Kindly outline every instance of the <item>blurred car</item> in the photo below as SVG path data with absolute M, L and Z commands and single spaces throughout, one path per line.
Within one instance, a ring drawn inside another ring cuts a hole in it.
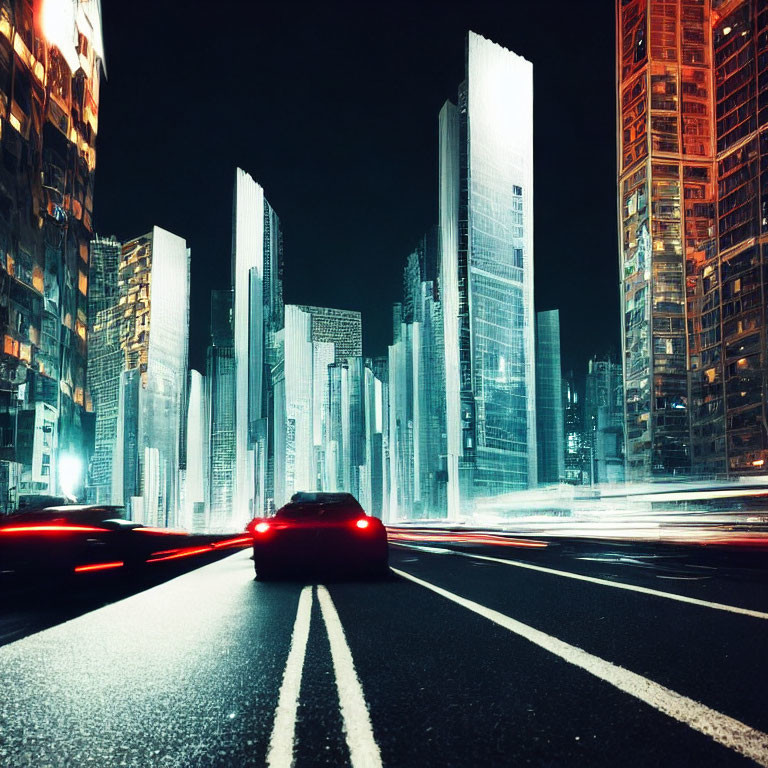
M 372 577 L 382 577 L 388 573 L 388 547 L 386 530 L 379 519 L 367 515 L 354 496 L 348 493 L 321 493 L 299 492 L 272 517 L 255 519 L 246 527 L 253 537 L 253 558 L 257 579 L 268 579 L 280 573 L 319 570 L 344 573 L 354 573 Z
M 141 568 L 149 562 L 160 562 L 207 551 L 206 543 L 184 532 L 150 527 L 127 519 L 125 509 L 121 506 L 72 504 L 42 508 L 27 507 L 0 519 L 0 577 L 22 576 L 26 579 L 42 578 L 48 583 L 53 579 L 106 571 L 130 571 Z

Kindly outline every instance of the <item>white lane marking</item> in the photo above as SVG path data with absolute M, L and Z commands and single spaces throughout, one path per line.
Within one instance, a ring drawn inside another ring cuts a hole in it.
M 726 604 L 711 602 L 682 595 L 625 583 L 612 581 L 570 572 L 494 557 L 461 552 L 451 550 L 457 555 L 468 558 L 490 561 L 510 566 L 527 569 L 615 588 L 622 589 L 655 596 L 686 603 L 748 616 L 761 619 L 768 619 L 768 613 Z M 421 549 L 420 545 L 398 545 L 414 549 Z
M 768 768 L 768 735 L 640 675 L 587 652 L 499 612 L 462 597 L 396 568 L 392 568 L 393 572 L 505 628 L 621 690 L 725 746 L 751 759 L 764 768 Z
M 302 674 L 310 626 L 312 599 L 312 586 L 307 586 L 302 589 L 299 599 L 297 613 L 293 629 L 290 648 L 283 677 L 274 723 L 267 755 L 267 767 L 272 768 L 290 768 L 293 763 L 296 718 L 300 691 Z
M 318 585 L 317 594 L 328 635 L 336 680 L 340 708 L 344 723 L 351 764 L 355 768 L 380 768 L 382 764 L 379 748 L 374 738 L 369 714 L 363 691 L 355 670 L 351 653 L 345 638 L 343 628 L 330 595 L 325 586 Z

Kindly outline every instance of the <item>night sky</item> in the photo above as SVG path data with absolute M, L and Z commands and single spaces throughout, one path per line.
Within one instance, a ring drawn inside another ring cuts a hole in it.
M 537 310 L 560 308 L 563 366 L 582 374 L 589 356 L 619 347 L 616 207 L 614 76 L 614 4 L 608 0 L 585 2 L 441 2 L 269 3 L 250 1 L 126 3 L 108 0 L 102 3 L 108 80 L 102 85 L 95 196 L 96 231 L 125 239 L 148 232 L 154 223 L 184 237 L 192 250 L 190 365 L 203 371 L 208 334 L 210 289 L 230 285 L 232 190 L 236 165 L 245 169 L 261 184 L 282 222 L 285 245 L 285 301 L 363 310 L 364 354 L 383 354 L 391 340 L 391 304 L 401 298 L 402 266 L 418 239 L 437 218 L 438 111 L 446 99 L 454 100 L 464 73 L 464 40 L 468 28 L 528 58 L 534 65 L 535 281 Z

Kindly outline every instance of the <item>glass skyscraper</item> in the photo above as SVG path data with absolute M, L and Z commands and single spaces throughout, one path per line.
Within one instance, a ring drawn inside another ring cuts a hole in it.
M 179 476 L 181 465 L 188 355 L 189 287 L 189 252 L 183 239 L 155 226 L 150 233 L 123 244 L 118 271 L 117 310 L 120 360 L 118 412 L 115 437 L 102 433 L 103 444 L 97 440 L 95 456 L 107 456 L 114 439 L 111 472 L 111 502 L 128 506 L 132 519 L 152 525 L 171 526 L 180 524 L 180 489 Z
M 277 335 L 283 326 L 282 274 L 283 270 L 283 247 L 279 219 L 265 197 L 262 187 L 245 171 L 237 168 L 235 176 L 232 251 L 233 321 L 235 364 L 235 474 L 234 513 L 236 520 L 243 525 L 254 516 L 266 513 L 272 506 L 275 493 L 273 485 L 274 447 L 280 438 L 274 431 L 274 423 L 269 419 L 274 407 L 271 370 L 277 363 Z
M 764 278 L 761 268 L 767 225 L 765 185 L 761 169 L 766 163 L 766 59 L 768 14 L 764 3 L 751 0 L 631 0 L 616 3 L 620 261 L 628 479 L 692 472 L 699 475 L 762 473 L 768 454 Z
M 564 439 L 565 433 L 564 428 L 561 363 L 560 352 L 560 323 L 558 310 L 537 312 L 536 335 L 537 344 L 536 353 L 536 375 L 538 459 L 538 481 L 542 484 L 555 484 L 564 480 Z
M 584 405 L 584 438 L 589 460 L 589 474 L 593 483 L 615 483 L 624 481 L 624 429 L 622 373 L 621 366 L 613 360 L 595 356 L 589 361 L 586 379 Z
M 370 497 L 370 480 L 367 473 L 368 450 L 366 408 L 366 375 L 363 363 L 361 314 L 356 311 L 309 306 L 287 305 L 285 309 L 285 327 L 277 336 L 278 362 L 272 370 L 275 408 L 275 502 L 278 506 L 287 501 L 294 492 L 305 490 L 344 490 L 359 496 L 363 492 Z
M 232 327 L 232 290 L 219 290 L 211 293 L 211 343 L 208 349 L 206 372 L 207 400 L 209 411 L 209 426 L 208 489 L 209 529 L 216 532 L 236 530 L 237 523 L 233 520 L 233 507 L 235 476 L 235 368 Z
M 122 249 L 121 243 L 114 238 L 96 236 L 90 243 L 90 284 L 88 302 L 89 343 L 88 350 L 88 387 L 95 416 L 95 437 L 94 452 L 91 458 L 88 487 L 88 498 L 92 503 L 112 504 L 112 470 L 118 419 L 120 384 L 120 375 L 123 368 L 123 358 L 120 343 L 119 271 Z
M 458 107 L 447 102 L 440 113 L 440 199 L 441 287 L 445 333 L 448 460 L 448 509 L 450 518 L 469 508 L 474 497 L 494 495 L 535 485 L 537 476 L 533 296 L 533 88 L 532 65 L 523 58 L 470 31 L 467 39 L 466 79 L 459 89 Z
M 0 8 L 0 119 L 3 159 L 0 169 L 0 334 L 0 509 L 7 512 L 15 506 L 19 495 L 55 494 L 61 490 L 57 475 L 59 455 L 72 454 L 85 459 L 83 422 L 88 408 L 86 380 L 89 244 L 93 229 L 94 184 L 100 84 L 104 58 L 99 0 L 70 0 L 68 13 L 57 13 L 56 4 L 8 0 Z

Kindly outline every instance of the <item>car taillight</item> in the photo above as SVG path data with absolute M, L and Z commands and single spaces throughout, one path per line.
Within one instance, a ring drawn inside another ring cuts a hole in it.
M 268 523 L 264 522 L 259 522 L 255 527 L 255 531 L 258 533 L 264 533 L 269 530 L 270 527 Z
M 367 519 L 361 518 L 363 519 L 358 519 L 356 522 L 356 527 L 360 529 L 364 529 L 368 527 L 369 527 L 369 522 Z

